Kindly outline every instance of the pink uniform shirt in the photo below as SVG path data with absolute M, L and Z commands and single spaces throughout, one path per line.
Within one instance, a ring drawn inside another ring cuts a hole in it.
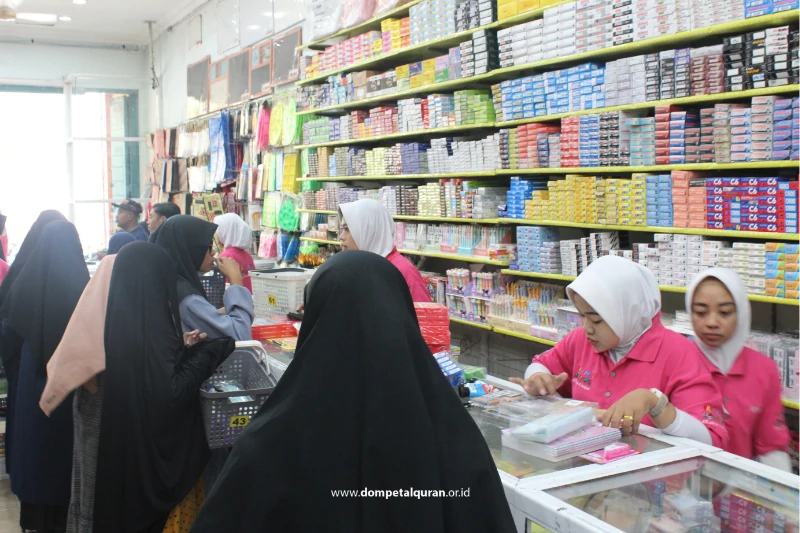
M 606 353 L 598 354 L 589 342 L 581 328 L 574 330 L 553 348 L 535 357 L 533 361 L 547 367 L 553 375 L 567 373 L 570 377 L 558 391 L 563 396 L 579 400 L 597 402 L 601 409 L 606 409 L 633 390 L 656 388 L 666 394 L 674 406 L 699 420 L 709 429 L 714 446 L 723 447 L 727 440 L 727 434 L 722 415 L 722 398 L 709 373 L 698 360 L 696 348 L 693 343 L 681 335 L 663 327 L 659 313 L 653 320 L 652 325 L 639 339 L 629 353 L 616 365 Z M 650 416 L 645 415 L 641 423 L 653 426 Z
M 243 286 L 249 290 L 252 294 L 252 286 L 251 279 L 248 271 L 256 269 L 251 254 L 241 248 L 231 247 L 227 247 L 220 255 L 220 257 L 234 259 L 239 264 L 243 279 Z
M 413 302 L 417 302 L 424 303 L 431 302 L 431 298 L 426 285 L 422 277 L 416 267 L 405 257 L 394 248 L 391 253 L 386 257 L 401 273 L 405 279 L 410 290 Z
M 729 439 L 726 451 L 750 459 L 775 451 L 787 452 L 790 440 L 790 435 L 784 419 L 784 411 L 781 401 L 782 386 L 777 366 L 774 361 L 767 356 L 749 348 L 745 346 L 726 376 L 701 353 L 697 354 L 701 362 L 708 370 L 722 395 L 724 414 Z

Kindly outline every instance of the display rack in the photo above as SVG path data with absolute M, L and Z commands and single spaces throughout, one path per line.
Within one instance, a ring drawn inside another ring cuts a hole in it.
M 345 146 L 363 144 L 380 143 L 384 141 L 401 139 L 421 136 L 449 134 L 463 132 L 469 132 L 472 130 L 490 129 L 495 127 L 495 123 L 491 122 L 438 128 L 418 130 L 366 137 L 362 138 L 349 139 L 323 142 L 294 146 L 298 149 L 325 147 Z
M 397 251 L 405 255 L 416 255 L 420 256 L 454 260 L 459 261 L 500 266 L 508 266 L 508 261 L 494 260 L 486 257 L 472 256 L 435 252 L 401 249 L 400 249 Z
M 300 237 L 301 242 L 302 241 L 318 243 L 318 244 L 333 245 L 339 246 L 341 242 L 331 240 L 311 238 L 309 237 Z
M 501 273 L 509 275 L 539 279 L 546 279 L 564 281 L 574 281 L 577 276 L 570 276 L 555 274 L 531 272 L 503 269 Z M 748 299 L 752 301 L 769 303 L 781 305 L 796 306 L 800 306 L 800 300 L 796 299 L 780 298 L 749 294 Z M 660 290 L 663 292 L 686 293 L 688 288 L 684 287 L 664 285 L 659 285 Z

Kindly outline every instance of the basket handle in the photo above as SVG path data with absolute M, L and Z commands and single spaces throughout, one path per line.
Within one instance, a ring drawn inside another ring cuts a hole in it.
M 274 388 L 262 388 L 258 389 L 242 390 L 237 391 L 219 392 L 208 392 L 201 389 L 200 392 L 201 396 L 206 398 L 217 399 L 244 396 L 258 396 L 271 394 Z M 244 404 L 248 402 L 240 402 Z

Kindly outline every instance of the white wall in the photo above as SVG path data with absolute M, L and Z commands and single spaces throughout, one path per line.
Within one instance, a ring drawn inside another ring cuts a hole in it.
M 163 127 L 173 127 L 186 120 L 186 100 L 187 96 L 186 77 L 186 67 L 210 55 L 212 62 L 234 54 L 242 48 L 237 47 L 221 54 L 217 53 L 217 26 L 215 8 L 215 3 L 211 2 L 202 9 L 202 44 L 189 50 L 188 20 L 177 24 L 157 38 L 155 43 L 156 69 L 162 86 L 149 104 L 151 114 L 149 122 L 154 128 Z M 310 34 L 309 19 L 307 13 L 302 24 L 304 38 Z M 298 7 L 305 11 L 305 2 L 297 2 Z M 244 26 L 248 24 L 247 20 L 240 22 Z

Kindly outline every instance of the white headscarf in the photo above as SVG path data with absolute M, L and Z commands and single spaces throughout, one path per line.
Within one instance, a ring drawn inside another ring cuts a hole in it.
M 374 200 L 368 199 L 363 199 L 351 203 L 341 204 L 339 209 L 359 250 L 371 252 L 384 257 L 388 256 L 394 248 L 395 224 L 391 216 L 382 204 Z
M 228 213 L 214 218 L 214 223 L 218 225 L 217 234 L 222 245 L 226 247 L 230 247 L 241 248 L 247 250 L 250 248 L 252 239 L 252 231 L 249 224 L 239 216 L 233 213 Z
M 615 256 L 604 256 L 594 261 L 566 289 L 571 300 L 573 291 L 578 294 L 600 315 L 620 340 L 618 346 L 608 352 L 615 363 L 622 359 L 633 347 L 640 337 L 651 327 L 653 318 L 658 314 L 661 308 L 661 293 L 654 276 L 649 270 L 630 260 Z
M 690 285 L 685 297 L 686 311 L 691 314 L 694 293 L 701 282 L 709 278 L 714 278 L 718 280 L 725 286 L 732 296 L 736 307 L 737 317 L 737 324 L 736 329 L 732 337 L 720 347 L 711 347 L 705 344 L 695 335 L 694 341 L 709 361 L 713 364 L 725 375 L 729 372 L 744 347 L 750 332 L 751 322 L 751 307 L 747 295 L 747 291 L 740 277 L 735 271 L 724 268 L 711 268 L 696 275 Z

